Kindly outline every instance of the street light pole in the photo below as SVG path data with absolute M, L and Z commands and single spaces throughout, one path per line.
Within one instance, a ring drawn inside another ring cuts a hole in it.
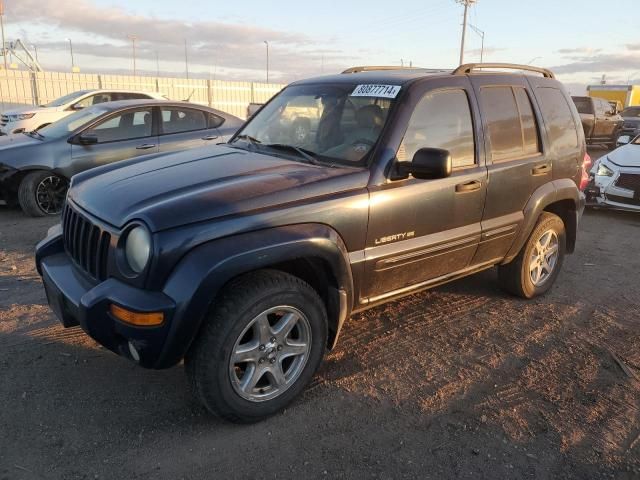
M 481 48 L 480 59 L 480 63 L 483 63 L 484 43 L 485 36 L 485 32 L 481 30 L 472 24 L 469 23 L 469 27 L 481 37 Z
M 184 44 L 185 62 L 186 78 L 188 81 L 189 77 L 189 73 L 188 58 L 188 52 L 187 41 L 188 40 L 184 39 Z
M 2 39 L 2 53 L 4 62 L 4 66 L 5 72 L 8 68 L 7 61 L 7 54 L 5 38 L 4 25 L 4 1 L 0 0 L 0 27 Z
M 477 0 L 455 0 L 460 4 L 464 5 L 464 16 L 462 33 L 460 54 L 460 58 L 459 62 L 461 66 L 464 62 L 464 53 L 465 45 L 466 33 L 468 18 L 468 8 Z
M 34 44 L 33 43 L 32 47 L 34 51 L 36 61 L 39 62 L 37 46 Z
M 266 46 L 266 83 L 269 83 L 269 42 L 265 40 L 264 43 Z
M 127 37 L 132 41 L 133 57 L 133 76 L 135 77 L 137 73 L 136 64 L 136 40 L 138 39 L 137 35 L 133 34 L 131 34 Z
M 65 39 L 69 42 L 70 50 L 71 61 L 72 71 L 73 72 L 75 67 L 74 56 L 73 51 L 72 40 L 69 38 Z

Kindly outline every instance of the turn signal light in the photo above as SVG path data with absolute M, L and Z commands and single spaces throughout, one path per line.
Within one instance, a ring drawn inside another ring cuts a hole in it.
M 139 326 L 157 326 L 162 324 L 164 320 L 164 315 L 162 312 L 140 313 L 131 311 L 111 303 L 110 308 L 110 313 L 116 318 L 128 324 Z

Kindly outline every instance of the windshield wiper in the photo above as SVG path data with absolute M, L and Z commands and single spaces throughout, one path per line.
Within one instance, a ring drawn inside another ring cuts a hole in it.
M 314 152 L 293 145 L 285 144 L 281 144 L 275 143 L 277 144 L 268 144 L 264 146 L 271 148 L 283 150 L 288 150 L 293 151 L 297 153 L 302 157 L 306 159 L 309 163 L 313 165 L 317 165 L 318 163 L 317 159 Z

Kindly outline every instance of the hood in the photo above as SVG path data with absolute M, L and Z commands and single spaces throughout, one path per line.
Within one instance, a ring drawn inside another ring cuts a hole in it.
M 2 115 L 13 115 L 27 113 L 35 113 L 49 111 L 56 111 L 60 109 L 57 107 L 52 107 L 30 106 L 21 107 L 16 109 L 9 110 L 2 112 Z
M 607 158 L 612 162 L 621 167 L 640 167 L 640 145 L 629 144 L 618 148 L 607 155 Z
M 636 125 L 636 126 L 640 125 L 640 117 L 623 117 L 624 123 L 626 125 Z
M 281 158 L 224 146 L 216 146 L 157 156 L 130 162 L 119 168 L 91 170 L 75 177 L 68 195 L 73 202 L 93 215 L 119 228 L 135 218 L 144 221 L 153 232 L 191 223 L 232 215 L 246 214 L 252 211 L 266 209 L 279 205 L 300 203 L 310 199 L 366 187 L 369 177 L 369 170 L 342 167 L 336 168 L 306 164 Z

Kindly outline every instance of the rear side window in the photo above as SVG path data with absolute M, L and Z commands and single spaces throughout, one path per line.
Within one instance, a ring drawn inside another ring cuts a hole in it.
M 194 131 L 207 129 L 207 120 L 203 111 L 186 108 L 174 107 L 166 107 L 162 109 L 161 117 L 162 121 L 162 132 L 165 134 L 171 134 Z
M 577 127 L 571 109 L 563 92 L 555 88 L 547 87 L 542 87 L 537 89 L 536 94 L 539 100 L 540 106 L 547 128 L 552 149 L 559 151 L 571 150 L 578 147 L 578 140 Z
M 475 153 L 474 130 L 468 98 L 466 92 L 462 90 L 442 90 L 427 93 L 420 101 L 414 111 L 397 155 L 398 161 L 411 161 L 416 151 L 422 148 L 441 148 L 450 152 L 454 168 L 473 166 L 475 162 Z
M 592 101 L 590 98 L 580 97 L 573 97 L 573 101 L 579 113 L 584 114 L 593 114 L 593 110 Z
M 540 152 L 538 137 L 538 128 L 529 97 L 524 88 L 507 86 L 501 87 L 485 87 L 481 89 L 481 100 L 486 120 L 491 147 L 492 162 L 500 162 L 518 159 L 537 154 Z

